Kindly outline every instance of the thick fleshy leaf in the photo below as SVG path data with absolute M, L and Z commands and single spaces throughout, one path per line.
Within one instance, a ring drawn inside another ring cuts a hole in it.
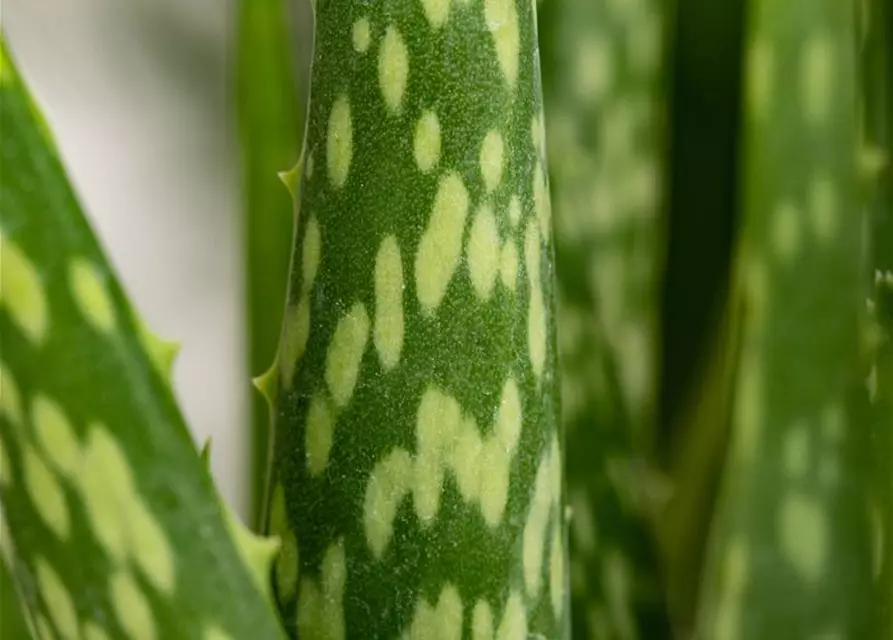
M 832 0 L 750 0 L 746 30 L 742 181 L 744 229 L 737 257 L 738 276 L 745 306 L 730 446 L 713 530 L 699 616 L 698 638 L 879 638 L 870 625 L 873 547 L 869 517 L 871 432 L 852 409 L 854 390 L 862 386 L 859 376 L 860 314 L 866 295 L 864 272 L 868 265 L 857 169 L 857 81 L 855 3 Z
M 865 349 L 865 389 L 872 431 L 875 473 L 871 496 L 871 516 L 874 538 L 873 576 L 876 580 L 873 604 L 876 637 L 891 637 L 893 633 L 893 546 L 893 482 L 891 478 L 891 452 L 893 448 L 893 164 L 893 14 L 893 6 L 885 0 L 872 0 L 861 4 L 861 43 L 863 114 L 863 140 L 862 145 L 863 179 L 867 188 L 869 217 L 868 236 L 871 242 L 871 295 L 868 301 Z
M 561 471 L 563 450 L 557 419 L 551 231 L 534 7 L 530 0 L 488 0 L 367 3 L 361 0 L 317 1 L 310 112 L 300 193 L 300 215 L 289 299 L 279 354 L 281 385 L 276 418 L 275 473 L 270 528 L 283 536 L 286 552 L 276 571 L 277 595 L 290 633 L 309 638 L 382 637 L 442 638 L 525 638 L 528 632 L 559 640 L 569 632 Z
M 0 118 L 3 126 L 0 156 L 0 326 L 0 489 L 5 517 L 3 553 L 41 637 L 178 638 L 278 638 L 278 625 L 228 527 L 224 512 L 177 408 L 159 354 L 166 353 L 137 318 L 82 213 L 57 156 L 51 136 L 4 47 L 0 49 Z M 273 555 L 270 549 L 262 562 L 268 567 Z
M 296 89 L 296 76 L 292 67 L 293 53 L 287 19 L 287 4 L 282 0 L 240 0 L 239 19 L 237 73 L 238 102 L 242 151 L 244 218 L 243 232 L 246 244 L 246 305 L 248 324 L 249 365 L 253 376 L 261 374 L 273 357 L 276 349 L 285 301 L 293 228 L 292 200 L 282 186 L 277 174 L 296 163 L 300 153 L 300 126 L 303 122 L 301 104 Z M 254 393 L 252 409 L 252 510 L 258 514 L 268 466 L 270 410 L 261 396 Z
M 567 483 L 571 509 L 570 550 L 573 625 L 575 638 L 667 638 L 670 632 L 656 543 L 651 527 L 663 491 L 649 463 L 657 397 L 659 288 L 663 252 L 663 131 L 666 110 L 663 45 L 665 8 L 662 2 L 617 3 L 597 0 L 543 0 L 539 13 L 549 162 L 554 211 L 559 302 L 558 331 L 561 354 L 562 420 L 567 438 Z

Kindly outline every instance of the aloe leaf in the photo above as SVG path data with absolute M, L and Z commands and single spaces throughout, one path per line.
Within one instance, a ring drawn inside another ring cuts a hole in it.
M 249 364 L 253 376 L 261 374 L 275 354 L 284 307 L 293 230 L 293 204 L 277 176 L 282 170 L 295 164 L 300 154 L 300 128 L 303 118 L 291 61 L 293 54 L 287 20 L 287 5 L 281 0 L 241 0 L 239 7 L 237 86 L 242 149 L 244 216 L 243 234 L 246 240 L 246 308 L 248 316 Z M 267 405 L 259 393 L 254 393 L 252 404 L 252 509 L 257 520 L 261 506 L 268 465 L 270 416 Z
M 857 166 L 857 88 L 855 4 L 830 0 L 750 0 L 745 31 L 745 78 L 743 130 L 743 194 L 744 227 L 736 267 L 743 298 L 742 340 L 730 442 L 703 586 L 697 633 L 699 638 L 878 638 L 870 626 L 872 547 L 868 514 L 870 435 L 850 407 L 859 380 L 860 318 L 865 296 L 864 276 L 867 260 Z
M 252 568 L 264 574 L 272 559 L 276 544 L 253 538 L 224 511 L 177 408 L 168 379 L 154 357 L 167 352 L 139 321 L 84 217 L 55 150 L 51 135 L 4 46 L 0 46 L 0 117 L 3 139 L 0 151 L 0 332 L 0 492 L 9 535 L 2 535 L 3 553 L 21 593 L 23 604 L 43 638 L 219 638 L 278 638 L 278 624 Z
M 559 302 L 558 331 L 561 354 L 562 419 L 567 439 L 567 481 L 571 510 L 569 542 L 574 638 L 665 638 L 671 635 L 651 519 L 657 508 L 660 480 L 649 464 L 657 401 L 659 286 L 664 244 L 663 128 L 666 118 L 664 35 L 667 10 L 663 2 L 616 3 L 586 0 L 545 0 L 540 7 L 540 28 L 551 185 L 553 193 Z
M 868 236 L 871 242 L 871 290 L 867 312 L 865 388 L 872 431 L 875 476 L 871 496 L 871 522 L 873 526 L 875 595 L 873 602 L 877 637 L 891 637 L 893 633 L 893 556 L 889 551 L 893 546 L 893 484 L 890 480 L 890 452 L 893 448 L 893 170 L 891 164 L 893 149 L 893 7 L 885 0 L 871 0 L 860 5 L 862 80 L 862 169 L 868 197 Z
M 286 544 L 274 581 L 288 631 L 301 637 L 525 638 L 528 631 L 549 638 L 566 638 L 568 615 L 560 433 L 557 422 L 551 231 L 534 7 L 528 0 L 443 1 L 368 3 L 361 0 L 317 1 L 310 111 L 299 199 L 301 212 L 279 360 L 281 377 L 276 416 L 275 471 L 270 527 Z

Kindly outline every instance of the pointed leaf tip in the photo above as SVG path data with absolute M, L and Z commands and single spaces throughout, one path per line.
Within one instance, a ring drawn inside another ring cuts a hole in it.
M 200 453 L 200 457 L 205 467 L 206 471 L 210 472 L 212 438 L 208 437 L 205 442 L 201 449 Z
M 294 200 L 297 200 L 300 192 L 300 186 L 303 163 L 303 157 L 293 168 L 287 171 L 281 172 L 278 174 L 280 179 L 285 185 Z

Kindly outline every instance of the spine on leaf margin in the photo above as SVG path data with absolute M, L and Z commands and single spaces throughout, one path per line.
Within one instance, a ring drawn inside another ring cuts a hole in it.
M 623 4 L 585 0 L 544 0 L 539 10 L 550 171 L 554 208 L 559 306 L 558 331 L 561 354 L 562 421 L 567 435 L 567 484 L 571 509 L 570 550 L 573 623 L 575 638 L 665 638 L 670 632 L 651 519 L 657 513 L 656 475 L 649 471 L 649 447 L 652 440 L 656 399 L 658 277 L 663 250 L 663 155 L 660 143 L 665 111 L 663 38 L 666 7 L 660 1 Z
M 534 7 L 528 0 L 423 1 L 371 4 L 357 0 L 317 1 L 311 101 L 299 200 L 301 213 L 288 303 L 279 353 L 280 389 L 277 398 L 274 483 L 268 528 L 284 537 L 284 552 L 276 568 L 275 591 L 288 631 L 301 637 L 525 638 L 528 632 L 559 639 L 568 635 L 564 514 L 562 504 L 562 445 L 557 419 L 551 231 Z
M 736 266 L 744 307 L 742 342 L 729 448 L 701 594 L 697 635 L 699 639 L 824 637 L 857 638 L 879 637 L 869 625 L 873 585 L 868 498 L 871 494 L 869 431 L 852 407 L 859 387 L 860 311 L 864 308 L 866 252 L 858 191 L 855 5 L 851 2 L 750 0 L 745 41 L 745 84 L 743 181 L 744 227 Z
M 179 413 L 168 381 L 173 348 L 154 337 L 134 314 L 83 215 L 59 161 L 48 130 L 0 40 L 0 119 L 4 124 L 0 161 L 0 328 L 0 499 L 3 505 L 0 555 L 18 587 L 32 636 L 43 638 L 278 638 L 279 630 L 274 613 L 263 594 L 276 543 L 255 538 L 230 514 L 225 513 Z
M 289 36 L 287 6 L 283 0 L 241 0 L 239 14 L 237 86 L 243 165 L 244 236 L 246 243 L 246 309 L 248 316 L 248 356 L 252 375 L 259 375 L 275 353 L 284 305 L 293 227 L 292 202 L 275 175 L 280 170 L 295 163 L 300 152 L 301 105 L 295 85 L 296 79 L 291 62 L 294 57 Z M 252 404 L 251 505 L 253 523 L 259 521 L 268 466 L 270 417 L 267 404 L 255 393 Z

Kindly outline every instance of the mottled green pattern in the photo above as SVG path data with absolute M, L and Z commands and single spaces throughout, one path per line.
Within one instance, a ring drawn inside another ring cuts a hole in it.
M 859 316 L 865 300 L 863 228 L 857 186 L 857 81 L 854 3 L 832 0 L 750 1 L 746 31 L 743 184 L 745 222 L 737 263 L 745 309 L 731 441 L 702 593 L 698 637 L 706 640 L 877 637 L 868 626 L 872 577 L 872 547 L 869 524 L 868 431 L 849 410 L 854 388 L 858 388 Z
M 574 637 L 602 639 L 662 638 L 669 634 L 655 545 L 648 521 L 655 497 L 646 458 L 651 437 L 656 391 L 656 322 L 661 252 L 662 155 L 660 146 L 664 107 L 662 45 L 664 8 L 661 2 L 621 2 L 581 0 L 546 0 L 539 9 L 550 170 L 554 208 L 559 302 L 558 331 L 562 362 L 562 415 L 567 434 L 567 483 L 571 509 L 570 538 L 571 578 Z
M 4 49 L 0 48 L 0 116 L 3 139 L 0 154 L 0 323 L 0 494 L 3 510 L 0 550 L 18 585 L 41 638 L 277 638 L 277 623 L 227 529 L 227 520 L 176 407 L 162 359 L 161 343 L 143 330 L 85 220 L 54 151 L 50 136 Z M 271 556 L 271 547 L 247 537 L 239 541 L 247 553 Z
M 557 421 L 551 236 L 534 12 L 529 0 L 324 1 L 317 2 L 311 102 L 292 283 L 279 357 L 283 390 L 279 393 L 275 449 L 276 470 L 270 529 L 284 535 L 288 552 L 277 566 L 277 595 L 290 632 L 305 638 L 525 638 L 528 631 L 553 639 L 567 636 L 567 614 L 561 470 L 562 447 Z
M 241 0 L 239 7 L 237 87 L 243 166 L 244 236 L 246 244 L 246 307 L 248 322 L 248 352 L 251 375 L 260 375 L 275 353 L 284 308 L 293 225 L 293 205 L 276 174 L 296 164 L 300 151 L 301 103 L 297 96 L 292 61 L 293 54 L 287 20 L 287 4 L 282 0 Z M 252 444 L 252 511 L 256 514 L 260 511 L 268 464 L 270 416 L 267 405 L 259 393 L 254 393 L 252 408 L 253 431 Z

